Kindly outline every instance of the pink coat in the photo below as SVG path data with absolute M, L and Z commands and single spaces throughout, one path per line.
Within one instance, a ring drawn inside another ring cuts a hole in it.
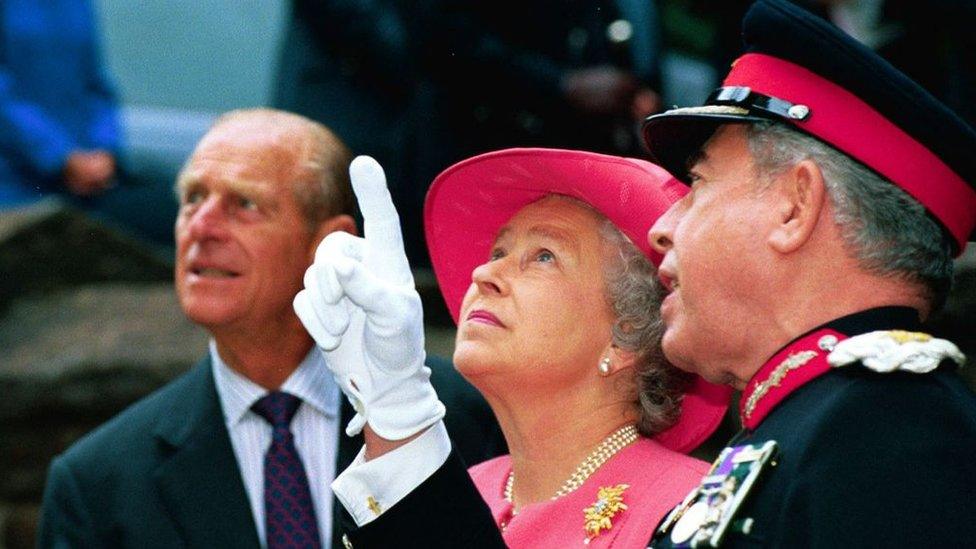
M 511 517 L 511 504 L 505 500 L 503 492 L 511 467 L 510 456 L 502 456 L 470 468 L 469 472 L 483 498 L 487 502 L 498 525 L 508 522 L 502 536 L 510 548 L 549 548 L 574 546 L 592 548 L 645 548 L 657 523 L 670 509 L 679 503 L 692 488 L 697 485 L 709 468 L 707 463 L 667 449 L 651 439 L 641 438 L 636 442 L 622 450 L 599 469 L 576 491 L 557 499 L 523 507 L 515 517 Z M 623 492 L 623 502 L 628 509 L 618 511 L 611 519 L 611 529 L 602 531 L 586 545 L 584 509 L 597 503 L 599 489 L 629 484 Z

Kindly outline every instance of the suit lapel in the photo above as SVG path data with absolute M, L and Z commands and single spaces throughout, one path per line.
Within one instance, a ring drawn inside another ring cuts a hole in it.
M 339 440 L 338 444 L 335 475 L 337 476 L 348 467 L 363 446 L 363 437 L 361 433 L 353 437 L 345 436 L 345 427 L 355 414 L 354 410 L 346 397 L 342 394 L 341 401 L 339 423 Z M 343 547 L 341 538 L 345 525 L 353 524 L 352 519 L 345 510 L 339 500 L 333 497 L 333 524 L 332 547 Z
M 210 361 L 207 357 L 196 366 L 180 401 L 175 403 L 172 413 L 160 421 L 155 433 L 161 445 L 164 457 L 155 472 L 154 477 L 165 506 L 190 547 L 223 547 L 260 548 L 257 532 L 248 500 L 220 407 L 213 379 Z

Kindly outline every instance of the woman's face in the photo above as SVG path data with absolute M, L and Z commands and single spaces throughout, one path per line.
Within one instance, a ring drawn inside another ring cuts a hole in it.
M 489 258 L 472 272 L 472 281 L 461 307 L 454 360 L 459 370 L 472 381 L 487 376 L 516 374 L 519 386 L 541 382 L 555 386 L 570 386 L 576 380 L 597 375 L 596 366 L 610 342 L 613 316 L 605 295 L 604 267 L 606 259 L 605 246 L 600 233 L 601 217 L 575 200 L 559 197 L 548 197 L 522 208 L 499 232 Z

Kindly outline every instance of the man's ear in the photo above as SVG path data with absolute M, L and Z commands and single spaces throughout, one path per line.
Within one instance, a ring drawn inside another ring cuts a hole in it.
M 353 235 L 357 235 L 357 228 L 354 220 L 350 215 L 342 214 L 330 218 L 320 223 L 318 227 L 314 232 L 308 256 L 309 264 L 313 261 L 318 246 L 327 235 L 334 232 L 340 231 L 349 233 Z
M 774 250 L 784 254 L 791 253 L 802 247 L 809 239 L 818 223 L 825 207 L 827 195 L 822 172 L 817 164 L 810 160 L 803 160 L 792 167 L 778 178 L 777 206 L 779 218 L 776 225 L 767 240 Z

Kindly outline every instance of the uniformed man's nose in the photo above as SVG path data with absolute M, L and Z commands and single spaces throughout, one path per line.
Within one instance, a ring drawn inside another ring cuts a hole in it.
M 673 246 L 673 227 L 675 214 L 673 213 L 675 208 L 672 208 L 657 220 L 648 232 L 648 243 L 654 250 L 663 255 Z

